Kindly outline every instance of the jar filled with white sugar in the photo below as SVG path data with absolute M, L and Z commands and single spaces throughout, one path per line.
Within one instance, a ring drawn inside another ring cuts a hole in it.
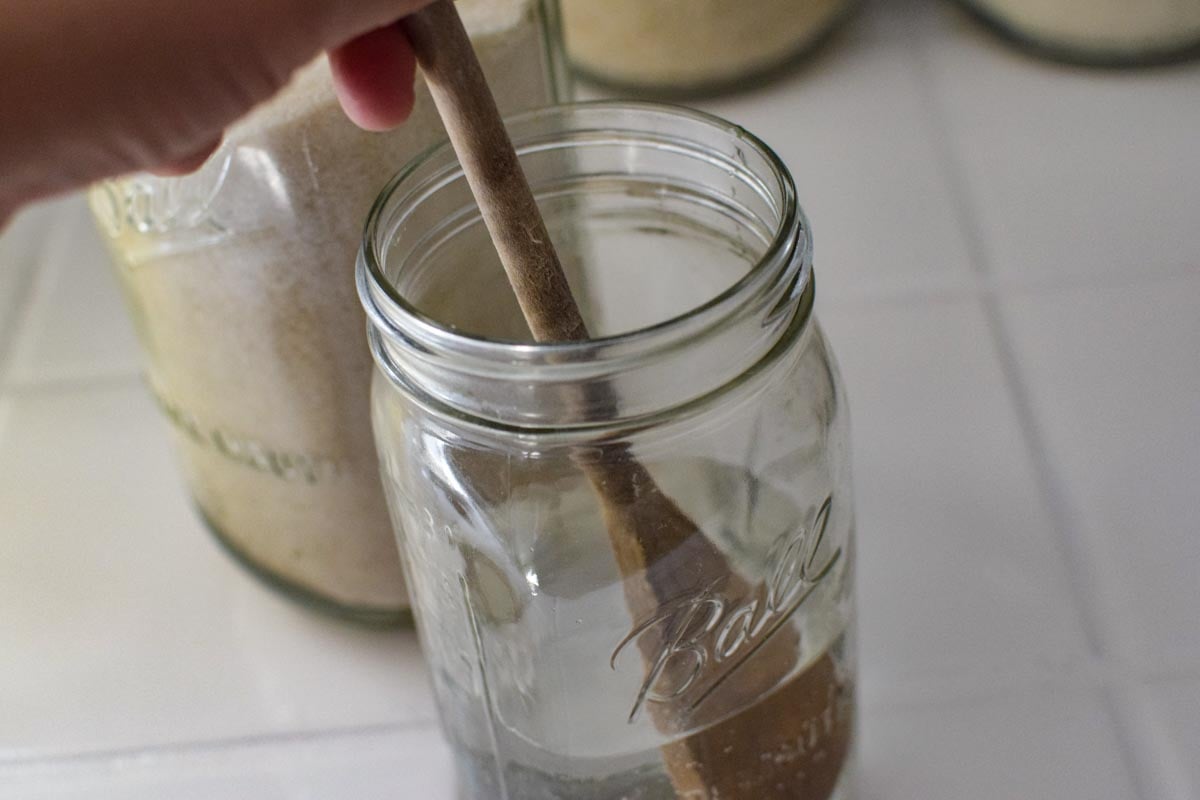
M 384 622 L 405 618 L 408 601 L 380 482 L 370 426 L 368 393 L 372 369 L 364 316 L 355 294 L 354 267 L 364 219 L 389 176 L 445 134 L 419 76 L 413 117 L 397 131 L 381 135 L 361 131 L 344 117 L 334 96 L 328 64 L 322 58 L 299 73 L 284 92 L 230 132 L 224 145 L 196 174 L 173 179 L 139 175 L 103 183 L 91 191 L 91 207 L 108 242 L 145 354 L 149 386 L 174 434 L 187 483 L 201 516 L 224 547 L 273 585 L 328 610 L 359 619 Z M 460 0 L 458 5 L 502 110 L 509 112 L 543 106 L 559 100 L 566 84 L 556 48 L 557 8 L 553 0 Z
M 1007 0 L 962 0 L 970 10 L 1005 36 L 1042 55 L 1070 62 L 1107 66 L 1149 64 L 1173 61 L 1200 55 L 1200 0 Z
M 694 94 L 731 88 L 777 68 L 811 49 L 836 27 L 857 3 L 853 0 L 602 0 L 562 0 L 563 24 L 568 53 L 574 66 L 587 77 L 605 83 L 657 94 Z

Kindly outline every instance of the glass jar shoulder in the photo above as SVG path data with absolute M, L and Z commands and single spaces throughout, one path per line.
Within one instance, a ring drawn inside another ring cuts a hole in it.
M 851 527 L 847 413 L 839 373 L 821 328 L 811 321 L 747 377 L 689 407 L 625 429 L 591 433 L 537 432 L 490 428 L 419 402 L 381 373 L 375 379 L 373 415 L 388 490 L 395 504 L 408 507 L 405 513 L 457 518 L 462 524 L 455 536 L 491 539 L 496 547 L 514 554 L 531 545 L 547 528 L 578 529 L 580 520 L 595 516 L 595 499 L 584 474 L 588 464 L 611 464 L 635 458 L 666 496 L 696 519 L 708 519 L 722 546 L 756 572 L 766 569 L 782 530 L 804 527 L 827 505 L 836 534 L 830 537 L 834 549 L 847 538 Z M 590 539 L 605 542 L 604 530 L 597 527 Z M 423 536 L 418 529 L 409 529 L 407 536 Z

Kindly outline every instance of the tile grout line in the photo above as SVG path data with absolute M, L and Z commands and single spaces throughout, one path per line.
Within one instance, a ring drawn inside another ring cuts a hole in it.
M 1072 601 L 1081 623 L 1090 655 L 1101 659 L 1106 653 L 1104 627 L 1092 612 L 1089 591 L 1085 588 L 1089 574 L 1079 574 L 1087 559 L 1079 545 L 1074 516 L 1066 500 L 1067 495 L 1043 445 L 1044 439 L 1012 348 L 1008 331 L 999 312 L 996 293 L 989 284 L 991 272 L 983 234 L 978 223 L 979 216 L 956 149 L 950 141 L 946 116 L 934 91 L 928 87 L 935 81 L 921 42 L 914 42 L 912 62 L 921 98 L 925 105 L 932 140 L 940 152 L 943 177 L 956 209 L 958 227 L 964 238 L 970 264 L 977 278 L 976 299 L 980 302 L 1018 422 L 1038 480 L 1043 502 L 1056 532 L 1057 548 L 1068 571 Z
M 1072 595 L 1083 626 L 1089 651 L 1100 663 L 1102 679 L 1100 692 L 1105 712 L 1110 718 L 1137 796 L 1143 800 L 1163 795 L 1150 787 L 1158 782 L 1145 766 L 1149 760 L 1141 745 L 1147 740 L 1136 733 L 1142 727 L 1118 696 L 1128 679 L 1107 668 L 1114 659 L 1114 649 L 1107 643 L 1113 636 L 1102 621 L 1103 609 L 1110 601 L 1083 542 L 1086 538 L 1060 476 L 1045 447 L 1042 426 L 1037 418 L 1028 389 L 1021 377 L 1020 365 L 1012 344 L 1011 334 L 1001 312 L 997 296 L 988 292 L 980 298 L 1025 443 L 1042 489 L 1043 502 L 1051 518 L 1058 550 L 1063 557 Z
M 437 719 L 432 716 L 407 721 L 335 728 L 261 734 L 171 743 L 68 753 L 26 754 L 0 755 L 0 776 L 13 776 L 42 770 L 92 766 L 114 768 L 143 759 L 164 757 L 181 759 L 224 752 L 251 751 L 262 748 L 314 744 L 424 730 L 436 730 Z
M 65 374 L 39 377 L 34 379 L 0 382 L 0 391 L 12 398 L 22 398 L 44 394 L 67 393 L 123 386 L 135 383 L 144 385 L 143 371 L 139 368 L 115 368 L 88 373 Z
M 1138 744 L 1145 739 L 1134 734 L 1141 726 L 1118 696 L 1120 688 L 1106 668 L 1113 655 L 1109 642 L 1113 634 L 1103 619 L 1102 609 L 1108 605 L 1106 590 L 1085 544 L 1086 537 L 1061 476 L 1045 445 L 1045 437 L 1020 367 L 1010 331 L 1002 313 L 979 216 L 960 155 L 951 139 L 949 118 L 934 87 L 937 82 L 921 34 L 913 32 L 910 43 L 910 61 L 934 146 L 940 151 L 942 176 L 953 200 L 958 223 L 977 282 L 978 297 L 1020 429 L 1038 483 L 1041 499 L 1053 527 L 1055 544 L 1066 571 L 1070 598 L 1082 628 L 1089 655 L 1095 660 L 1102 676 L 1100 694 L 1137 799 L 1146 800 L 1164 794 L 1151 787 L 1160 784 L 1146 767 L 1150 760 Z
M 1003 295 L 1014 298 L 1062 294 L 1088 289 L 1120 289 L 1194 280 L 1200 276 L 1200 272 L 1193 268 L 1175 270 L 1162 270 L 1128 278 L 1116 273 L 1089 278 L 1081 276 L 1066 276 L 1044 279 L 999 279 L 995 276 L 974 271 L 971 282 L 956 286 L 928 286 L 912 288 L 890 288 L 859 293 L 825 294 L 818 301 L 825 307 L 838 311 L 957 303 L 978 300 L 982 297 Z
M 870 712 L 888 712 L 893 710 L 955 706 L 991 701 L 1014 696 L 1031 689 L 1047 694 L 1066 689 L 1098 690 L 1106 680 L 1101 670 L 1090 663 L 1081 668 L 1054 672 L 1016 673 L 1005 675 L 972 675 L 961 684 L 951 685 L 944 682 L 931 690 L 927 682 L 911 682 L 905 685 L 889 687 L 884 699 L 872 698 L 862 704 L 864 709 Z

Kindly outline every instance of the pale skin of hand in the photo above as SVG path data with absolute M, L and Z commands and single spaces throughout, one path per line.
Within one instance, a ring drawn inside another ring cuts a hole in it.
M 227 127 L 282 88 L 296 70 L 324 51 L 329 52 L 339 99 L 350 118 L 367 130 L 385 130 L 401 124 L 412 110 L 415 61 L 397 21 L 431 0 L 0 0 L 0 229 L 20 205 L 87 185 L 98 179 L 146 169 L 176 175 L 195 169 L 217 148 Z

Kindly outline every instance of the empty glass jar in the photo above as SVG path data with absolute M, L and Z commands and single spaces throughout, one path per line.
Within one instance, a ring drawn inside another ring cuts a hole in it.
M 195 174 L 173 180 L 140 174 L 99 185 L 91 194 L 92 207 L 108 243 L 146 356 L 148 382 L 172 428 L 191 493 L 209 527 L 230 551 L 273 584 L 326 609 L 365 620 L 388 621 L 405 618 L 407 604 L 402 574 L 379 480 L 369 421 L 370 360 L 363 313 L 355 295 L 353 273 L 364 218 L 387 177 L 445 134 L 427 91 L 419 81 L 415 111 L 407 124 L 390 134 L 366 134 L 348 121 L 338 105 L 324 58 L 303 70 L 281 94 L 231 131 L 223 147 Z M 557 13 L 553 0 L 463 0 L 458 4 L 502 107 L 513 112 L 556 101 L 561 78 L 556 47 Z
M 1043 55 L 1062 60 L 1085 64 L 1118 66 L 1166 62 L 1200 54 L 1200 0 L 1026 0 L 962 0 L 966 6 L 1004 35 Z
M 594 340 L 567 344 L 533 344 L 455 157 L 446 146 L 414 163 L 385 191 L 370 217 L 357 274 L 378 369 L 373 391 L 373 421 L 389 504 L 402 542 L 414 605 L 446 735 L 453 746 L 463 798 L 471 800 L 829 800 L 850 798 L 855 721 L 853 510 L 845 397 L 827 342 L 814 318 L 811 235 L 786 168 L 763 143 L 739 128 L 697 113 L 648 105 L 583 104 L 538 111 L 511 120 L 510 129 Z

